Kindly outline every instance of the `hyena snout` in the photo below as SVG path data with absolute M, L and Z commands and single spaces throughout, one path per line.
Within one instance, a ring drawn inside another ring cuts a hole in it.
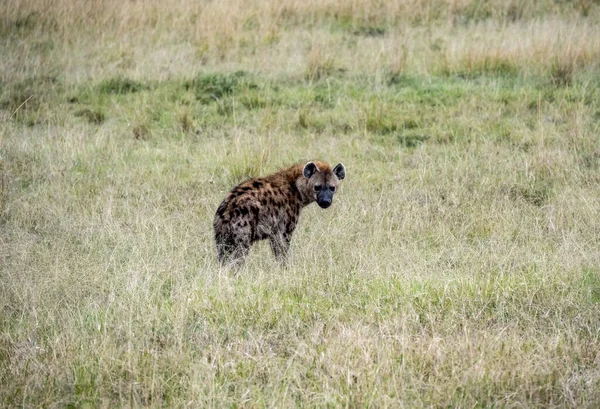
M 321 208 L 325 209 L 331 206 L 333 198 L 333 192 L 332 192 L 328 189 L 323 189 L 322 191 L 318 192 L 317 197 L 317 203 Z
M 320 201 L 322 202 L 318 202 L 318 204 L 321 208 L 325 209 L 331 206 L 332 201 Z

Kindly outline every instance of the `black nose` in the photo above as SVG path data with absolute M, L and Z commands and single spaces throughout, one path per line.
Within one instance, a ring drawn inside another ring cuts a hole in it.
M 320 207 L 325 209 L 326 208 L 330 207 L 332 202 L 330 201 L 321 201 L 317 203 Z

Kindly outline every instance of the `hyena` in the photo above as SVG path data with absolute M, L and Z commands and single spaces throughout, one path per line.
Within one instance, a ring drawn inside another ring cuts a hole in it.
M 293 232 L 298 222 L 301 209 L 314 201 L 323 209 L 331 206 L 334 194 L 341 180 L 345 178 L 346 170 L 341 162 L 332 169 L 326 162 L 315 161 L 304 165 L 298 164 L 265 177 L 249 179 L 235 187 L 218 207 L 213 224 L 218 257 L 221 264 L 230 263 L 234 265 L 240 264 L 247 254 L 252 243 L 259 240 L 269 239 L 271 248 L 277 261 L 285 261 Z

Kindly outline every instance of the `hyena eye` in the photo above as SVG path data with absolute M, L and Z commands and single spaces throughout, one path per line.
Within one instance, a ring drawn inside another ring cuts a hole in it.
M 331 192 L 335 192 L 336 188 L 335 186 L 330 186 L 329 189 Z
M 322 186 L 320 185 L 315 185 L 314 188 L 315 191 L 317 192 L 321 190 Z

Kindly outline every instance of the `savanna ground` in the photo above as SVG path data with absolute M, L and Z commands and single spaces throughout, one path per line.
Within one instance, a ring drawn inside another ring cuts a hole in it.
M 600 400 L 600 6 L 598 1 L 341 0 L 297 1 L 117 1 L 20 0 L 0 2 L 0 402 L 7 407 L 119 406 L 236 407 L 599 407 Z M 276 264 L 266 245 L 255 246 L 244 269 L 237 275 L 218 267 L 212 237 L 212 217 L 228 189 L 248 176 L 258 176 L 309 158 L 346 163 L 348 176 L 329 210 L 307 207 L 294 237 L 288 269 Z

